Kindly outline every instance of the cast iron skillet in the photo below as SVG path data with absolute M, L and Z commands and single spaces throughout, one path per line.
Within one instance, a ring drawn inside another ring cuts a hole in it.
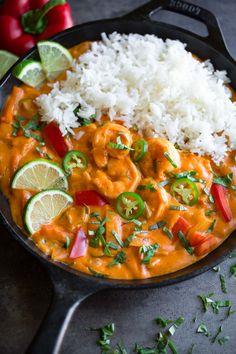
M 4 196 L 0 193 L 0 213 L 2 221 L 12 236 L 16 239 L 29 251 L 40 260 L 49 272 L 54 288 L 53 299 L 47 314 L 27 353 L 36 354 L 54 354 L 58 353 L 66 330 L 76 307 L 89 295 L 102 289 L 111 288 L 118 288 L 135 289 L 164 286 L 187 280 L 208 270 L 226 258 L 236 246 L 236 231 L 231 235 L 224 243 L 202 260 L 184 269 L 171 274 L 149 279 L 128 281 L 97 278 L 71 269 L 64 265 L 49 259 L 29 240 L 15 224 L 12 219 L 8 203 Z M 235 89 L 236 87 L 236 64 L 229 54 L 218 23 L 214 15 L 207 10 L 180 0 L 153 0 L 123 17 L 114 19 L 94 22 L 77 26 L 60 33 L 52 38 L 67 47 L 71 47 L 83 41 L 100 39 L 100 32 L 110 33 L 114 31 L 124 33 L 155 34 L 163 38 L 179 39 L 187 44 L 187 49 L 196 54 L 203 59 L 210 59 L 217 69 L 226 69 Z M 151 21 L 151 15 L 161 9 L 165 9 L 174 12 L 180 13 L 200 21 L 206 25 L 209 33 L 207 37 L 202 37 L 172 25 Z M 14 84 L 19 84 L 9 70 L 0 83 L 0 103 L 2 107 Z M 33 49 L 24 58 L 37 58 L 37 50 Z

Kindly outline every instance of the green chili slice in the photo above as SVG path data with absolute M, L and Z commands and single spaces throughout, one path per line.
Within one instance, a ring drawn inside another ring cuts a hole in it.
M 131 157 L 134 162 L 138 162 L 142 160 L 146 154 L 148 150 L 148 143 L 144 140 L 140 139 L 136 141 L 135 141 L 132 147 L 134 149 L 131 152 Z
M 171 193 L 180 203 L 185 204 L 191 206 L 197 203 L 197 202 L 199 198 L 199 191 L 196 184 L 192 181 L 187 178 L 181 178 L 177 180 L 171 185 Z
M 125 192 L 120 194 L 116 200 L 116 210 L 121 217 L 128 220 L 135 219 L 142 215 L 144 211 L 145 207 L 144 201 L 142 199 L 137 193 L 131 192 Z
M 63 162 L 63 166 L 64 170 L 68 173 L 72 173 L 72 171 L 74 168 L 78 168 L 82 170 L 86 169 L 86 168 L 88 164 L 88 158 L 83 152 L 76 150 L 70 150 L 65 156 Z

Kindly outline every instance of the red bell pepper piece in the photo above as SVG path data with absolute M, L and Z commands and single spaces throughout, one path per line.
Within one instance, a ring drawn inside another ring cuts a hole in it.
M 173 241 L 176 241 L 178 238 L 178 232 L 180 231 L 185 235 L 186 235 L 188 231 L 191 227 L 191 225 L 187 220 L 180 216 L 179 216 L 176 222 L 173 226 L 171 232 L 172 230 L 173 237 Z
M 0 7 L 0 49 L 4 49 L 14 53 L 17 55 L 23 55 L 40 40 L 45 39 L 72 26 L 73 24 L 70 7 L 66 0 L 5 0 L 3 4 Z
M 99 206 L 103 206 L 109 203 L 97 192 L 94 190 L 87 190 L 85 191 L 79 191 L 75 193 L 75 203 L 78 205 Z
M 53 147 L 60 157 L 64 157 L 68 150 L 68 146 L 67 146 L 64 138 L 58 126 L 55 122 L 50 122 L 43 130 L 43 134 L 45 137 L 47 142 Z
M 69 254 L 69 258 L 72 259 L 73 259 L 84 256 L 86 252 L 87 248 L 87 239 L 85 234 L 81 227 L 80 227 L 77 232 L 74 239 L 72 247 Z
M 194 247 L 195 247 L 205 242 L 211 235 L 201 232 L 196 232 L 192 233 L 192 234 L 188 236 L 188 240 L 191 246 Z
M 194 252 L 197 256 L 202 256 L 208 253 L 214 249 L 217 245 L 217 239 L 212 235 L 210 235 L 204 242 L 200 244 L 195 247 Z
M 219 210 L 221 213 L 223 217 L 226 222 L 230 222 L 233 216 L 232 217 L 232 212 L 229 204 L 229 200 L 227 195 L 227 191 L 225 187 L 221 185 L 214 183 L 213 184 L 211 188 L 211 192 L 214 198 L 217 210 Z

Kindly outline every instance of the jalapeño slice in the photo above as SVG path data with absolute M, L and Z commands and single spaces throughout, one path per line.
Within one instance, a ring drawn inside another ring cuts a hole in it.
M 146 154 L 148 149 L 148 143 L 144 140 L 140 139 L 136 141 L 135 141 L 132 147 L 134 149 L 131 152 L 131 157 L 134 162 L 138 162 L 142 160 Z
M 180 203 L 185 204 L 191 206 L 197 203 L 197 202 L 199 198 L 199 191 L 196 184 L 192 181 L 187 178 L 181 178 L 177 180 L 171 185 L 171 193 Z
M 77 150 L 70 150 L 65 156 L 63 162 L 63 166 L 64 170 L 68 173 L 72 173 L 72 171 L 74 168 L 78 168 L 82 170 L 86 169 L 86 168 L 88 164 L 88 158 L 84 153 Z
M 145 207 L 144 202 L 140 196 L 136 193 L 132 192 L 125 192 L 120 194 L 116 200 L 116 210 L 121 217 L 128 220 L 135 219 L 142 215 L 144 211 Z

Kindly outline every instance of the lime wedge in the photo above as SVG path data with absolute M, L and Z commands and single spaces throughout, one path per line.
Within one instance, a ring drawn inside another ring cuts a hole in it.
M 45 159 L 36 159 L 28 163 L 27 163 L 17 170 L 13 178 L 11 183 L 11 187 L 15 189 L 26 189 L 38 191 L 55 188 L 57 189 L 68 190 L 68 182 L 66 177 L 63 171 L 57 164 Z
M 18 57 L 11 53 L 3 50 L 0 50 L 0 80 L 4 75 L 10 68 L 18 59 Z
M 15 77 L 23 82 L 28 85 L 34 87 L 40 87 L 44 82 L 46 80 L 46 76 L 43 70 L 41 63 L 37 61 L 35 61 L 31 59 L 26 59 L 17 65 L 12 72 Z
M 73 58 L 72 57 L 69 51 L 64 47 L 58 43 L 51 41 L 40 41 L 37 45 L 43 68 L 45 71 L 47 75 L 48 79 L 54 79 L 62 72 L 70 68 L 72 63 Z
M 34 233 L 40 229 L 42 225 L 47 224 L 55 217 L 58 215 L 73 202 L 73 198 L 65 192 L 55 189 L 51 189 L 53 190 L 48 190 L 40 192 L 33 196 L 27 203 L 25 207 L 24 214 L 24 221 L 27 228 L 30 234 Z

